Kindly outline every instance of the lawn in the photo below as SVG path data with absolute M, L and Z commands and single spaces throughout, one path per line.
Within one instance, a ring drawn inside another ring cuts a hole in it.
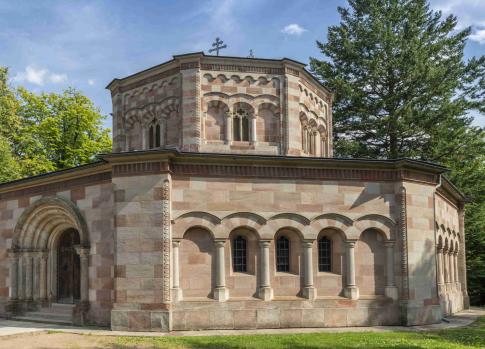
M 482 317 L 473 324 L 463 328 L 429 332 L 393 332 L 336 333 L 295 334 L 287 335 L 251 335 L 231 336 L 185 337 L 117 337 L 112 347 L 121 349 L 138 347 L 147 348 L 159 348 L 196 349 L 203 348 L 216 349 L 269 348 L 290 348 L 294 349 L 307 348 L 330 348 L 334 349 L 355 348 L 397 348 L 401 349 L 408 348 L 416 349 L 421 348 L 434 348 L 438 349 L 457 348 L 485 348 L 485 317 Z

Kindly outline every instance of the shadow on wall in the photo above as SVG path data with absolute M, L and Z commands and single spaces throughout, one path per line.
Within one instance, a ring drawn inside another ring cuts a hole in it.
M 375 199 L 383 199 L 385 203 L 389 203 L 389 198 L 390 196 L 394 196 L 394 189 L 390 190 L 389 197 L 384 195 L 383 190 L 385 194 L 385 188 L 386 184 L 376 183 L 366 183 L 365 187 L 360 193 L 356 200 L 353 203 L 350 208 L 353 209 L 359 206 L 371 201 Z

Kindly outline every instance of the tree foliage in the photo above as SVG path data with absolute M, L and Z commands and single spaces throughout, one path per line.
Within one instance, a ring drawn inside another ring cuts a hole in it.
M 450 178 L 465 194 L 470 200 L 466 207 L 466 227 L 470 294 L 475 302 L 485 303 L 485 135 L 483 128 L 472 126 L 471 111 L 485 113 L 485 57 L 464 58 L 464 48 L 471 29 L 456 30 L 457 18 L 451 15 L 445 18 L 438 12 L 431 10 L 425 0 L 349 0 L 349 8 L 338 7 L 341 18 L 340 24 L 329 28 L 327 42 L 316 42 L 324 56 L 324 60 L 311 58 L 311 69 L 320 80 L 335 91 L 334 114 L 335 153 L 339 156 L 352 157 L 391 158 L 408 157 L 443 163 L 451 169 Z
M 0 68 L 0 180 L 4 181 L 72 167 L 93 161 L 96 154 L 111 151 L 111 140 L 108 129 L 102 129 L 102 123 L 105 118 L 88 98 L 75 89 L 69 88 L 60 94 L 54 93 L 47 93 L 35 94 L 21 87 L 16 89 L 11 88 L 8 84 L 8 69 Z

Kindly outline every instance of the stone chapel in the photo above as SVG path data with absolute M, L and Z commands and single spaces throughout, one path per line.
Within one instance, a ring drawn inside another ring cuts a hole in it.
M 448 169 L 436 164 L 409 159 L 379 160 L 334 158 L 332 152 L 332 92 L 312 76 L 302 63 L 289 59 L 268 59 L 210 56 L 200 53 L 178 55 L 162 64 L 109 83 L 113 107 L 113 153 L 100 154 L 96 162 L 74 168 L 0 184 L 0 317 L 85 325 L 109 326 L 113 330 L 149 331 L 390 325 L 420 325 L 440 322 L 443 317 L 468 307 L 466 273 L 463 195 L 443 176 Z

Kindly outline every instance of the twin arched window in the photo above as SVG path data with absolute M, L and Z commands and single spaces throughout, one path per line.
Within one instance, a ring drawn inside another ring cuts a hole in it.
M 161 128 L 159 123 L 158 123 L 150 125 L 148 132 L 149 148 L 149 149 L 158 148 L 161 146 Z
M 249 116 L 247 111 L 242 109 L 238 109 L 233 115 L 233 141 L 249 141 Z

